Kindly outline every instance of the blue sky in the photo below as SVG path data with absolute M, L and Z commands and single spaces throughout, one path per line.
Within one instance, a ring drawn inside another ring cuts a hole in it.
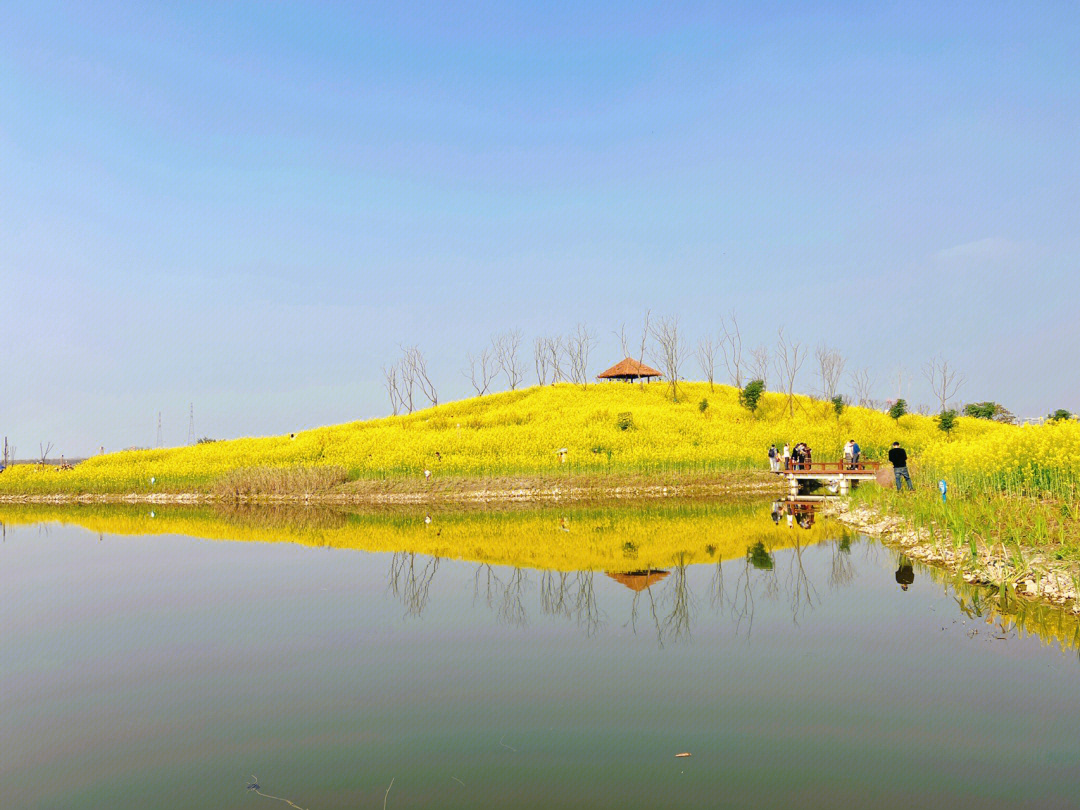
M 527 342 L 586 323 L 597 335 L 594 374 L 620 358 L 613 332 L 624 322 L 636 330 L 645 312 L 678 316 L 689 345 L 719 328 L 719 316 L 736 310 L 748 345 L 775 344 L 777 327 L 811 347 L 826 341 L 877 378 L 876 396 L 894 397 L 897 368 L 907 369 L 909 401 L 933 400 L 919 368 L 934 355 L 945 356 L 967 376 L 960 399 L 996 399 L 1024 417 L 1080 406 L 1076 372 L 1080 250 L 1080 9 L 1076 4 L 621 4 L 386 4 L 60 4 L 6 3 L 0 34 L 0 374 L 0 430 L 28 456 L 45 440 L 69 456 L 154 443 L 159 410 L 166 445 L 186 442 L 191 402 L 198 434 L 224 438 L 282 432 L 389 413 L 380 372 L 404 344 L 420 344 L 445 401 L 470 393 L 462 368 L 496 331 L 521 328 Z M 796 386 L 809 392 L 817 384 L 807 363 Z M 701 376 L 690 358 L 685 376 Z

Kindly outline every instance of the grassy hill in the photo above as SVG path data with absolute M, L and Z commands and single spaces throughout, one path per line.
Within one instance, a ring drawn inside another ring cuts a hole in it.
M 88 459 L 68 471 L 21 464 L 0 475 L 0 494 L 214 492 L 258 473 L 294 492 L 324 491 L 356 480 L 421 478 L 427 469 L 435 480 L 505 476 L 629 473 L 643 475 L 767 468 L 766 452 L 770 443 L 807 441 L 817 460 L 837 459 L 846 440 L 854 437 L 868 459 L 884 459 L 891 441 L 900 441 L 916 459 L 952 470 L 968 468 L 1036 483 L 1045 479 L 1071 485 L 1080 478 L 1080 428 L 1073 422 L 1037 427 L 1017 427 L 964 417 L 950 436 L 941 432 L 932 418 L 909 414 L 896 421 L 876 411 L 850 406 L 838 419 L 829 403 L 798 396 L 792 416 L 782 395 L 766 394 L 754 415 L 739 406 L 737 389 L 704 383 L 681 383 L 679 402 L 672 401 L 668 386 L 613 383 L 583 387 L 566 384 L 531 388 L 453 402 L 407 415 L 317 428 L 289 436 L 236 439 L 187 447 L 114 453 Z

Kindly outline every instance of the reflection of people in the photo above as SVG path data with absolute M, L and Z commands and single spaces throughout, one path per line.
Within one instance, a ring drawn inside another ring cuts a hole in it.
M 774 524 L 779 524 L 781 513 L 781 505 L 779 501 L 774 501 L 772 505 L 772 511 L 771 515 L 774 522 Z
M 813 524 L 813 517 L 812 513 L 805 513 L 799 516 L 798 522 L 799 526 L 804 529 L 810 529 Z
M 909 586 L 914 580 L 914 573 L 912 563 L 905 556 L 900 555 L 898 562 L 898 568 L 895 574 L 896 582 L 901 585 L 902 590 L 907 591 Z
M 907 466 L 907 455 L 905 450 L 901 447 L 899 442 L 893 442 L 892 446 L 888 454 L 889 461 L 893 464 L 894 469 L 895 485 L 898 492 L 902 489 L 901 483 L 902 479 L 907 481 L 908 490 L 914 490 Z
M 794 525 L 794 518 L 790 511 L 787 515 L 787 526 L 790 530 Z

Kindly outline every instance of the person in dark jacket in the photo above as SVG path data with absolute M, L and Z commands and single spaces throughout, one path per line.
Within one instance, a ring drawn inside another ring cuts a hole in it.
M 898 560 L 898 568 L 895 575 L 896 582 L 900 585 L 902 590 L 907 591 L 914 580 L 913 566 L 910 560 L 901 554 Z
M 909 490 L 913 490 L 913 485 L 907 467 L 907 455 L 905 450 L 900 446 L 899 442 L 893 442 L 891 449 L 889 450 L 888 457 L 894 468 L 895 483 L 897 491 L 901 491 L 902 487 L 902 480 L 906 481 Z

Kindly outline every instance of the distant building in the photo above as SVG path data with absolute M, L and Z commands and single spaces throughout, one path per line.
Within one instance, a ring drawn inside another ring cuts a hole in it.
M 613 380 L 621 380 L 627 382 L 643 379 L 647 382 L 654 378 L 663 377 L 662 373 L 631 358 L 628 357 L 597 376 L 598 379 Z

